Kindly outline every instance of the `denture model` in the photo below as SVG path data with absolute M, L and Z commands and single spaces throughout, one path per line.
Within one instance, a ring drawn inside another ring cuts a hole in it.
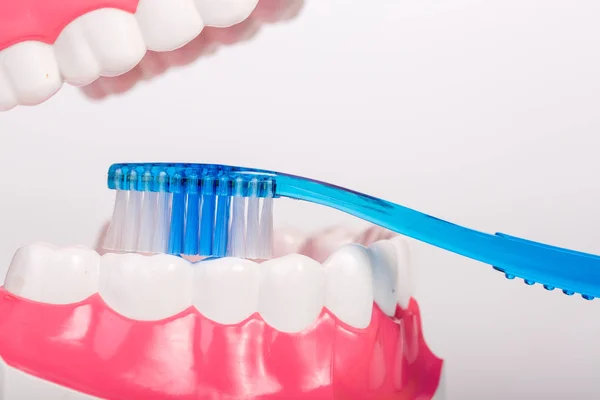
M 275 235 L 275 258 L 265 262 L 229 257 L 192 262 L 172 255 L 104 254 L 82 247 L 58 248 L 40 243 L 17 250 L 0 294 L 0 398 L 7 400 L 36 399 L 162 399 L 285 399 L 374 399 L 442 399 L 442 361 L 431 352 L 424 341 L 419 309 L 414 297 L 406 241 L 380 228 L 373 228 L 358 236 L 344 229 L 334 229 L 308 239 L 288 233 Z

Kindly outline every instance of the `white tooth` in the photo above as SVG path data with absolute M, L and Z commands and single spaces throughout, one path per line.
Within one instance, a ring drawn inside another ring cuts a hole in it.
M 38 41 L 28 41 L 15 44 L 5 49 L 0 52 L 0 64 L 4 64 L 4 72 L 11 83 L 13 89 L 13 93 L 18 100 L 20 104 L 32 105 L 39 103 L 48 99 L 60 89 L 62 82 L 57 62 L 54 55 L 52 46 Z
M 1 67 L 1 62 L 0 65 L 0 111 L 5 111 L 11 109 L 17 105 L 17 100 L 15 96 L 11 85 L 6 74 Z M 1 61 L 1 54 L 0 59 Z
M 56 400 L 93 400 L 97 398 L 88 395 L 51 382 L 26 373 L 8 365 L 0 359 L 0 400 L 7 400 L 33 399 Z M 61 364 L 57 363 L 57 366 Z
M 394 315 L 396 311 L 397 292 L 396 283 L 398 275 L 398 267 L 396 261 L 396 251 L 394 245 L 388 240 L 383 240 L 373 243 L 368 249 L 371 256 L 371 261 L 373 268 L 373 279 L 374 301 L 384 313 L 390 316 Z
M 258 311 L 267 323 L 280 331 L 287 332 L 299 332 L 313 324 L 321 312 L 324 304 L 325 290 L 325 282 L 323 270 L 320 264 L 314 260 L 305 256 L 297 254 L 292 254 L 283 257 L 265 262 L 260 265 L 261 275 Z
M 12 293 L 31 300 L 55 304 L 67 304 L 81 301 L 97 292 L 99 260 L 100 256 L 95 251 L 81 247 L 66 248 L 57 250 L 47 245 L 36 244 L 19 249 L 14 256 L 5 281 L 5 288 Z
M 204 25 L 200 16 L 194 5 L 194 0 L 140 0 L 136 13 L 136 17 L 148 49 L 156 51 L 170 51 L 181 47 L 196 37 L 201 31 Z
M 81 16 L 69 24 L 62 32 L 59 36 L 54 45 L 54 50 L 63 79 L 68 82 L 74 85 L 81 86 L 91 83 L 100 76 L 101 68 L 91 48 L 85 33 L 85 22 Z
M 384 313 L 391 316 L 395 314 L 396 308 L 396 303 L 405 309 L 407 308 L 411 297 L 414 292 L 409 253 L 409 249 L 406 241 L 400 235 L 388 240 L 382 240 L 372 244 L 369 248 L 374 269 L 374 299 Z
M 146 47 L 135 16 L 125 11 L 109 8 L 103 8 L 88 13 L 81 17 L 81 25 L 95 58 L 101 66 L 101 75 L 106 76 L 115 76 L 120 75 L 130 70 L 138 64 L 146 52 Z
M 397 268 L 396 293 L 396 298 L 398 303 L 402 308 L 406 309 L 412 296 L 414 293 L 414 277 L 412 272 L 409 247 L 407 241 L 401 237 L 397 236 L 389 240 L 394 246 L 395 250 L 395 257 Z
M 182 258 L 163 254 L 149 257 L 136 254 L 107 254 L 102 257 L 100 269 L 99 292 L 106 303 L 112 308 L 126 317 L 138 320 L 156 320 L 163 319 L 176 314 L 191 306 L 192 281 L 193 273 L 190 263 Z
M 193 303 L 202 314 L 213 321 L 223 324 L 234 324 L 242 321 L 257 311 L 260 273 L 260 265 L 252 261 L 238 258 L 227 257 L 205 261 L 195 264 L 194 269 Z
M 357 328 L 366 328 L 371 320 L 373 304 L 373 281 L 369 254 L 363 246 L 354 244 L 344 246 L 334 253 L 323 265 L 327 283 L 326 287 L 325 306 L 345 323 Z
M 202 18 L 207 26 L 222 27 L 226 27 L 234 25 L 243 21 L 252 13 L 258 2 L 258 0 L 195 0 L 197 9 L 198 9 Z

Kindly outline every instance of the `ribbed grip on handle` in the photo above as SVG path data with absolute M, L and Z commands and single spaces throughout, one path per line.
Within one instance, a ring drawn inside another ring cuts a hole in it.
M 546 290 L 551 291 L 557 289 L 561 290 L 564 294 L 571 296 L 578 292 L 584 300 L 592 300 L 598 296 L 598 294 L 593 295 L 585 293 L 573 287 L 567 287 L 568 285 L 558 283 L 558 287 L 556 283 L 550 284 L 547 279 L 552 279 L 551 270 L 546 273 L 547 278 L 543 278 L 539 281 L 535 281 L 524 276 L 522 272 L 515 269 L 510 266 L 504 267 L 493 266 L 494 269 L 503 273 L 507 279 L 511 280 L 517 278 L 523 279 L 524 283 L 531 286 L 537 283 L 542 285 Z M 578 252 L 544 244 L 523 239 L 501 233 L 496 233 L 496 236 L 509 240 L 538 247 L 550 252 L 558 252 L 565 253 L 574 259 L 575 263 L 570 266 L 566 265 L 561 268 L 568 271 L 569 268 L 577 269 L 577 257 L 588 257 L 590 261 L 597 262 L 597 257 L 586 253 Z M 596 271 L 590 271 L 590 278 L 594 277 L 600 268 L 600 264 L 595 268 L 591 265 Z M 555 269 L 560 267 L 553 265 L 547 268 Z

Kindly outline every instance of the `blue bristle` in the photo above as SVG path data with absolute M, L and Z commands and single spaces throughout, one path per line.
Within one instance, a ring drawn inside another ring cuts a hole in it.
M 186 217 L 185 228 L 185 237 L 183 254 L 188 255 L 198 255 L 199 239 L 199 222 L 200 216 L 199 212 L 198 175 L 190 171 L 186 171 L 187 183 L 186 187 L 187 191 Z
M 172 201 L 171 220 L 169 236 L 168 251 L 169 254 L 181 254 L 183 251 L 184 227 L 185 205 L 185 193 L 174 193 Z
M 200 255 L 207 256 L 212 255 L 213 245 L 213 237 L 215 217 L 215 205 L 216 197 L 214 192 L 211 178 L 204 178 L 203 183 L 202 205 L 201 214 L 200 243 Z
M 185 234 L 184 255 L 197 255 L 199 246 L 199 221 L 200 217 L 199 210 L 199 195 L 196 193 L 189 193 L 187 200 L 187 208 L 186 219 Z
M 180 173 L 175 173 L 173 169 L 168 169 L 167 172 L 169 175 L 169 185 L 173 194 L 171 206 L 171 220 L 169 230 L 168 253 L 173 254 L 179 254 L 183 251 L 183 247 L 185 216 L 185 193 L 183 185 L 183 177 Z
M 215 239 L 213 245 L 213 250 L 212 255 L 215 257 L 222 257 L 226 256 L 227 250 L 229 227 L 230 201 L 230 196 L 218 196 L 217 212 L 215 226 Z

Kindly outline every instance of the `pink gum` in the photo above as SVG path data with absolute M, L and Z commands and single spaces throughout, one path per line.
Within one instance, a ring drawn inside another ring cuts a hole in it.
M 175 316 L 159 321 L 134 321 L 120 315 L 108 307 L 97 294 L 80 303 L 68 305 L 48 305 L 16 297 L 0 287 L 0 355 L 7 364 L 43 379 L 92 395 L 109 399 L 240 399 L 431 399 L 439 383 L 442 361 L 432 354 L 423 339 L 418 305 L 413 299 L 407 310 L 398 309 L 397 319 L 389 318 L 375 305 L 371 325 L 364 329 L 355 329 L 341 322 L 326 309 L 312 327 L 296 334 L 282 333 L 269 326 L 256 314 L 236 325 L 220 325 L 204 317 L 192 307 Z

